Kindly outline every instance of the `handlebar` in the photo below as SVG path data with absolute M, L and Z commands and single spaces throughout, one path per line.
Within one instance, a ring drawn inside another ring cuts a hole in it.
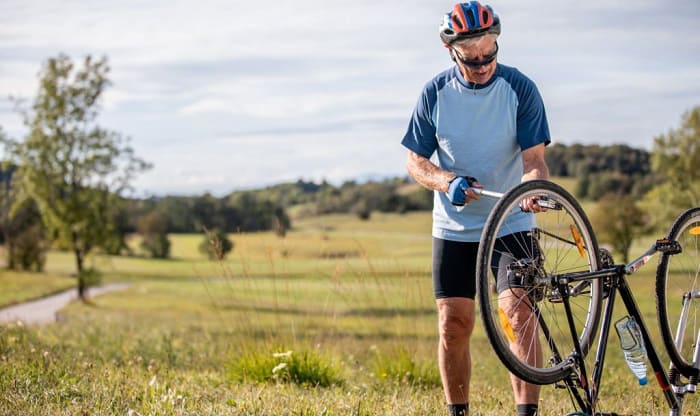
M 504 194 L 483 189 L 477 188 L 470 188 L 477 194 L 483 196 L 485 196 L 498 199 L 502 198 Z
M 547 195 L 537 196 L 535 203 L 540 207 L 546 209 L 561 210 L 562 208 L 560 204 L 557 201 L 550 199 Z M 498 199 L 502 198 L 506 194 L 478 188 L 472 188 L 471 189 L 477 194 L 483 196 Z

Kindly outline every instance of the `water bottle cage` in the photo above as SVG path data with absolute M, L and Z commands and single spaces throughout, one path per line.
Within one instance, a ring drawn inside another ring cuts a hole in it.
M 625 346 L 621 344 L 621 348 L 624 350 L 630 350 L 635 348 L 641 345 L 640 343 L 634 335 L 633 334 L 631 338 L 634 342 L 634 344 Z M 614 326 L 616 331 L 617 333 L 618 331 L 618 336 L 622 343 L 622 337 L 620 333 L 620 329 L 619 329 L 617 324 L 622 321 L 629 319 L 629 316 L 625 316 L 616 321 Z M 632 333 L 632 332 L 629 328 L 625 327 L 624 330 L 630 333 Z

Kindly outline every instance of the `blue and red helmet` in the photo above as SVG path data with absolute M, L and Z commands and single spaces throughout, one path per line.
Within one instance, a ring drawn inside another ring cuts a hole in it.
M 489 5 L 483 6 L 477 0 L 464 3 L 459 3 L 455 4 L 453 10 L 444 15 L 443 20 L 440 26 L 440 36 L 445 45 L 450 45 L 454 42 L 463 39 L 476 37 L 491 33 L 496 35 L 500 34 L 500 19 Z

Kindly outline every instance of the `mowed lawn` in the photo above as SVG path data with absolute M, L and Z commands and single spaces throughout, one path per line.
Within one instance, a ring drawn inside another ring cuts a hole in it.
M 128 289 L 98 297 L 88 304 L 74 303 L 61 311 L 59 323 L 36 327 L 13 324 L 0 327 L 0 414 L 79 415 L 446 415 L 436 362 L 437 327 L 430 275 L 430 213 L 414 213 L 403 215 L 374 213 L 368 222 L 344 215 L 298 220 L 284 239 L 269 233 L 233 234 L 234 250 L 224 262 L 210 262 L 197 252 L 202 235 L 172 235 L 172 260 L 154 260 L 137 257 L 94 256 L 89 263 L 103 272 L 105 281 L 129 281 Z M 478 321 L 472 343 L 473 372 L 470 396 L 472 415 L 497 415 L 515 414 L 507 373 L 492 351 Z M 666 414 L 665 402 L 650 373 L 650 385 L 640 388 L 622 360 L 617 341 L 613 335 L 602 388 L 601 410 L 629 414 Z M 653 292 L 654 264 L 649 265 L 631 279 L 650 327 L 656 332 Z M 562 415 L 572 410 L 566 391 L 545 385 L 540 406 L 542 415 Z M 69 253 L 51 252 L 48 259 L 46 278 L 69 279 L 73 263 Z M 697 397 L 690 396 L 684 414 L 700 414 Z M 292 379 L 293 368 L 315 380 L 331 379 L 326 383 Z M 651 240 L 639 243 L 632 251 L 639 253 Z M 260 381 L 259 371 L 270 373 L 267 381 Z M 616 316 L 622 315 L 620 301 Z

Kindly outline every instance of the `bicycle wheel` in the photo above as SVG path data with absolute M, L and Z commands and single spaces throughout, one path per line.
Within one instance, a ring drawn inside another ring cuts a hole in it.
M 553 384 L 570 374 L 574 365 L 575 342 L 565 312 L 564 297 L 568 298 L 576 333 L 585 357 L 593 342 L 601 314 L 602 285 L 599 279 L 575 283 L 562 284 L 557 277 L 566 274 L 600 270 L 598 246 L 589 221 L 577 201 L 564 189 L 551 182 L 538 180 L 522 183 L 504 195 L 492 210 L 483 231 L 478 254 L 477 275 L 479 286 L 479 307 L 486 333 L 495 352 L 510 372 L 529 383 L 540 384 Z M 522 212 L 519 207 L 520 201 L 533 197 L 548 208 L 535 214 Z
M 673 363 L 682 375 L 687 377 L 698 376 L 698 369 L 693 367 L 696 338 L 700 333 L 700 206 L 683 212 L 674 222 L 668 235 L 668 239 L 679 243 L 683 252 L 677 254 L 662 254 L 657 269 L 656 284 L 657 312 L 662 339 Z

